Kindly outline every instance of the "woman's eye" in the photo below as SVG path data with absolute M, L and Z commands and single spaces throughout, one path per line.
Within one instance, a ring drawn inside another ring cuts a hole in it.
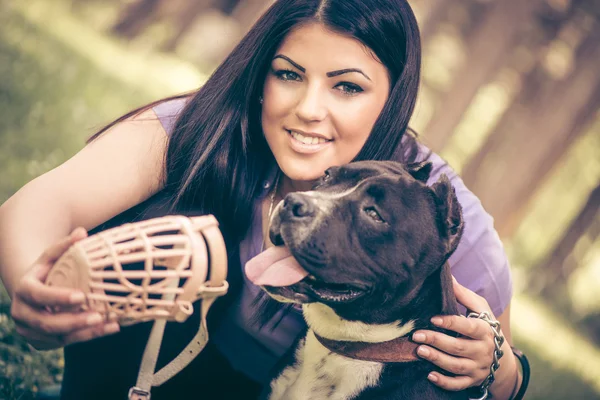
M 292 81 L 299 80 L 299 75 L 295 72 L 291 70 L 287 70 L 283 69 L 285 70 L 279 70 L 275 72 L 275 76 L 276 75 L 278 79 L 285 81 Z
M 360 86 L 349 82 L 340 82 L 336 87 L 340 88 L 340 89 L 343 93 L 343 94 L 351 96 L 364 91 L 363 90 Z
M 371 218 L 375 221 L 380 223 L 384 223 L 385 222 L 378 212 L 372 207 L 368 207 L 364 209 L 364 212 Z

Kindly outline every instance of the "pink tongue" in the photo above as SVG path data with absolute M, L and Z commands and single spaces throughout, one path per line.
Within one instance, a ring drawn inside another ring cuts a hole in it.
M 288 286 L 298 282 L 307 276 L 309 273 L 300 266 L 285 246 L 272 247 L 266 250 L 247 262 L 245 266 L 246 275 L 250 281 L 257 285 L 264 286 Z

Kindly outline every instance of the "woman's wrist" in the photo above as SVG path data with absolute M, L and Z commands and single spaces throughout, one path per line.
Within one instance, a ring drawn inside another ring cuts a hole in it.
M 496 379 L 490 387 L 490 393 L 494 399 L 509 400 L 518 392 L 522 380 L 522 376 L 519 371 L 518 362 L 509 344 L 505 342 L 502 347 L 504 355 L 500 361 L 500 367 L 496 374 Z

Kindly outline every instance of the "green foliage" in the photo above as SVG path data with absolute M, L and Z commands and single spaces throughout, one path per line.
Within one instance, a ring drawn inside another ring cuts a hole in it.
M 60 43 L 48 37 L 41 31 L 13 12 L 0 1 L 0 115 L 0 170 L 2 174 L 0 181 L 0 204 L 28 181 L 58 165 L 82 147 L 86 138 L 103 125 L 126 110 L 150 100 L 148 95 L 132 89 L 97 69 L 94 65 Z M 33 399 L 39 389 L 60 382 L 63 366 L 62 351 L 39 352 L 30 348 L 21 337 L 16 334 L 14 323 L 10 317 L 10 301 L 4 289 L 0 284 L 0 399 Z
M 63 364 L 62 351 L 55 351 L 39 352 L 29 347 L 21 337 L 16 334 L 14 322 L 9 317 L 8 295 L 0 285 L 0 391 L 0 399 L 33 399 L 37 390 L 60 382 L 62 376 Z
M 0 204 L 4 201 L 26 182 L 61 163 L 83 146 L 84 140 L 105 123 L 124 111 L 149 100 L 148 95 L 126 86 L 98 69 L 89 61 L 79 56 L 62 44 L 52 39 L 5 6 L 0 14 L 0 110 L 0 169 L 4 175 L 0 182 Z

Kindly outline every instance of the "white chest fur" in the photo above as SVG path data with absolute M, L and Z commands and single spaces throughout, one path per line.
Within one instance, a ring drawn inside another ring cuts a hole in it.
M 331 352 L 318 342 L 312 330 L 308 331 L 305 341 L 297 348 L 295 364 L 286 368 L 271 384 L 272 393 L 269 400 L 298 400 L 321 399 L 346 400 L 352 398 L 364 389 L 375 385 L 379 380 L 383 366 L 381 363 L 356 360 L 345 357 Z
M 382 342 L 406 335 L 414 326 L 413 320 L 403 324 L 397 323 L 382 325 L 368 325 L 360 322 L 343 320 L 330 308 L 322 304 L 312 303 L 303 306 L 304 316 L 310 328 L 305 339 L 296 350 L 296 363 L 287 367 L 271 384 L 272 393 L 269 400 L 292 400 L 327 399 L 342 400 L 351 399 L 368 387 L 375 386 L 380 378 L 383 367 L 382 363 L 357 360 L 345 357 L 331 352 L 316 339 L 314 332 L 329 339 L 369 342 Z

